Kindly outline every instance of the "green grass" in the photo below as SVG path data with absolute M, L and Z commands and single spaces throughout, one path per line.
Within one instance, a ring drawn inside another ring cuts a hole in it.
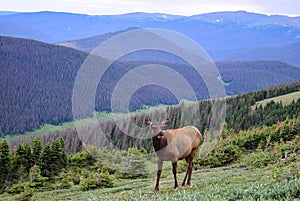
M 276 193 L 284 190 L 288 199 L 288 192 L 292 193 L 300 187 L 300 179 L 295 178 L 288 180 L 275 180 L 273 167 L 251 170 L 232 166 L 230 167 L 197 170 L 193 172 L 192 182 L 192 186 L 180 187 L 174 191 L 173 187 L 174 183 L 172 173 L 167 166 L 162 173 L 160 189 L 159 193 L 154 193 L 153 189 L 155 184 L 155 180 L 156 174 L 154 170 L 148 178 L 144 179 L 126 180 L 115 180 L 115 186 L 112 188 L 99 189 L 90 191 L 81 191 L 76 185 L 70 189 L 34 193 L 33 200 L 51 200 L 55 201 L 66 200 L 74 200 L 78 201 L 93 200 L 231 200 L 253 200 L 257 199 L 264 200 L 276 200 L 281 199 Z M 3 196 L 0 200 L 13 200 L 16 196 Z M 178 174 L 179 183 L 183 180 L 184 173 Z
M 300 91 L 296 92 L 295 92 L 288 94 L 284 95 L 271 98 L 256 102 L 253 107 L 255 108 L 257 106 L 258 108 L 261 104 L 264 107 L 268 103 L 273 100 L 274 102 L 279 103 L 281 101 L 283 105 L 287 105 L 291 103 L 294 100 L 295 101 L 300 98 Z

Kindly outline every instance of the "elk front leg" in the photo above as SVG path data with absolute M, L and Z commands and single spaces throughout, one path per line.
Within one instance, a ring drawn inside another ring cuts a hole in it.
M 172 164 L 173 172 L 175 184 L 174 183 L 174 188 L 175 190 L 178 186 L 177 177 L 177 161 L 173 163 Z
M 156 185 L 154 191 L 158 191 L 159 189 L 159 183 L 162 169 L 163 163 L 163 161 L 159 160 L 157 161 L 158 167 L 157 176 Z

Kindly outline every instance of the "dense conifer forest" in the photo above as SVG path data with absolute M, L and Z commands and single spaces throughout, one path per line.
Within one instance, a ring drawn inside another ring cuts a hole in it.
M 72 102 L 71 102 L 75 79 L 78 71 L 87 54 L 74 49 L 53 45 L 31 40 L 7 37 L 0 37 L 0 67 L 1 71 L 0 78 L 0 137 L 10 134 L 20 134 L 37 129 L 45 124 L 49 124 L 58 125 L 64 122 L 72 121 Z M 216 63 L 223 80 L 227 84 L 225 87 L 227 95 L 233 95 L 262 89 L 267 87 L 298 80 L 300 73 L 300 69 L 277 61 L 253 62 L 238 62 Z M 95 103 L 95 110 L 99 112 L 104 111 L 111 111 L 110 104 L 111 93 L 119 79 L 126 73 L 138 66 L 151 63 L 146 61 L 140 62 L 116 61 L 107 72 L 105 77 L 100 81 L 98 86 Z M 175 104 L 179 101 L 169 92 L 163 88 L 157 87 L 146 87 L 136 92 L 132 98 L 130 104 L 130 110 L 134 111 L 140 108 L 144 105 Z M 198 100 L 208 98 L 207 90 L 203 82 L 195 74 L 191 67 L 181 63 L 174 63 L 158 62 L 158 64 L 169 66 L 185 77 L 190 83 L 196 93 Z M 282 69 L 290 69 L 287 71 Z

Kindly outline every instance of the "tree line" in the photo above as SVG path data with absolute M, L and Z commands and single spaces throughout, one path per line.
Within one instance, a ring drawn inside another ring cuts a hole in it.
M 124 150 L 135 146 L 139 148 L 145 148 L 149 153 L 152 149 L 151 139 L 146 137 L 142 138 L 138 136 L 144 136 L 152 131 L 144 133 L 138 133 L 134 129 L 136 126 L 143 127 L 144 120 L 148 115 L 152 120 L 159 121 L 167 117 L 171 120 L 167 128 L 177 128 L 188 125 L 194 125 L 203 133 L 211 127 L 216 120 L 214 120 L 212 108 L 216 102 L 210 100 L 206 100 L 195 103 L 187 103 L 183 102 L 178 105 L 172 106 L 166 106 L 155 109 L 150 109 L 149 112 L 137 112 L 130 114 L 130 118 L 119 118 L 118 121 L 121 125 L 125 125 L 125 128 L 120 129 L 114 120 L 102 120 L 97 123 L 91 123 L 84 125 L 80 128 L 80 133 L 75 129 L 71 129 L 59 131 L 52 133 L 41 135 L 42 142 L 45 144 L 49 141 L 60 137 L 64 138 L 66 142 L 66 149 L 67 153 L 75 153 L 82 150 L 82 144 L 92 144 L 98 147 L 102 147 L 108 145 Z M 258 101 L 294 92 L 300 90 L 300 83 L 296 83 L 292 85 L 284 86 L 230 97 L 226 98 L 226 112 L 225 121 L 229 129 L 233 129 L 237 133 L 241 130 L 247 130 L 252 128 L 271 125 L 288 118 L 293 119 L 300 115 L 300 99 L 292 101 L 289 105 L 284 105 L 280 102 L 271 101 L 265 107 L 261 106 L 255 107 L 254 104 Z M 10 141 L 11 147 L 15 147 L 23 141 L 22 137 Z M 34 136 L 26 138 L 29 142 L 33 142 Z
M 131 114 L 130 121 L 128 119 L 120 120 L 126 128 L 121 129 L 117 126 L 115 121 L 110 121 L 100 122 L 99 125 L 89 126 L 84 128 L 86 135 L 82 138 L 86 142 L 97 142 L 96 144 L 100 147 L 108 143 L 121 149 L 126 149 L 129 147 L 136 146 L 140 148 L 144 148 L 148 151 L 152 151 L 151 139 L 140 139 L 137 137 L 132 137 L 132 133 L 135 136 L 142 136 L 146 134 L 142 133 L 135 133 L 134 127 L 136 126 L 143 127 L 144 119 L 148 116 L 156 122 L 168 117 L 171 121 L 167 128 L 178 128 L 183 126 L 192 125 L 197 127 L 203 134 L 213 126 L 220 126 L 213 123 L 218 122 L 214 117 L 212 109 L 219 101 L 207 100 L 193 104 L 189 104 L 183 102 L 175 106 L 169 106 L 148 112 Z M 270 89 L 229 97 L 226 100 L 226 112 L 225 121 L 229 129 L 233 129 L 237 133 L 242 130 L 246 130 L 258 127 L 269 126 L 277 123 L 277 122 L 298 117 L 300 113 L 300 98 L 291 102 L 290 104 L 284 105 L 280 102 L 277 103 L 273 101 L 269 102 L 266 106 L 260 106 L 255 108 L 254 104 L 258 101 L 294 92 L 300 90 L 300 85 L 298 84 Z M 104 132 L 105 130 L 105 138 L 100 138 L 97 132 L 100 126 Z

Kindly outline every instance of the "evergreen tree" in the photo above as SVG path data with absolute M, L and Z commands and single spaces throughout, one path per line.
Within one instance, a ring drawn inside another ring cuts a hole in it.
M 41 171 L 43 176 L 52 177 L 56 175 L 58 175 L 61 170 L 61 169 L 65 167 L 67 163 L 67 156 L 65 150 L 65 144 L 64 139 L 60 138 L 55 140 L 51 143 L 51 146 L 49 142 L 45 145 L 41 155 Z
M 46 186 L 46 184 L 47 178 L 41 176 L 41 172 L 39 166 L 35 165 L 31 167 L 29 174 L 29 180 L 31 183 L 32 187 L 38 188 Z
M 51 143 L 47 143 L 44 147 L 42 151 L 41 158 L 41 172 L 42 176 L 51 177 L 52 175 L 52 163 L 53 161 L 51 157 L 52 155 L 52 150 L 50 144 Z
M 25 142 L 24 145 L 24 156 L 23 154 L 24 162 L 25 162 L 24 165 L 26 171 L 28 174 L 30 169 L 34 164 L 34 162 L 32 156 L 31 147 L 29 143 L 27 142 Z
M 67 164 L 67 158 L 66 149 L 65 140 L 63 138 L 59 138 L 58 140 L 60 144 L 61 148 L 60 159 L 60 163 L 62 167 L 65 167 Z
M 23 146 L 18 146 L 17 149 L 14 150 L 13 151 L 10 155 L 11 165 L 10 174 L 9 172 L 10 181 L 8 182 L 13 183 L 17 183 L 24 180 L 26 177 L 26 173 L 25 168 L 22 164 L 21 166 L 21 157 L 18 156 L 16 152 L 18 151 L 16 150 Z
M 36 138 L 33 140 L 32 147 L 32 159 L 35 165 L 36 165 L 40 166 L 41 164 L 41 156 L 43 147 L 42 146 L 41 140 L 40 138 Z
M 9 174 L 11 167 L 9 152 L 9 145 L 7 141 L 5 140 L 2 142 L 0 142 L 0 193 L 4 190 L 5 186 L 5 182 Z
M 58 174 L 61 169 L 61 168 L 65 167 L 66 163 L 66 159 L 65 148 L 61 146 L 64 146 L 64 142 L 60 139 L 56 139 L 56 140 L 52 142 L 52 147 L 51 145 L 52 150 L 51 154 L 52 164 L 52 172 L 54 175 L 58 175 Z
M 16 152 L 17 162 L 16 166 L 17 165 L 24 167 L 26 172 L 29 173 L 30 168 L 33 166 L 33 160 L 31 151 L 31 147 L 29 143 L 28 142 L 24 142 L 24 143 L 19 145 L 17 148 Z
M 19 144 L 17 148 L 15 153 L 16 157 L 15 165 L 21 167 L 21 166 L 24 167 L 25 161 L 24 157 L 23 156 L 25 155 L 24 151 L 25 153 L 24 149 L 23 144 Z

